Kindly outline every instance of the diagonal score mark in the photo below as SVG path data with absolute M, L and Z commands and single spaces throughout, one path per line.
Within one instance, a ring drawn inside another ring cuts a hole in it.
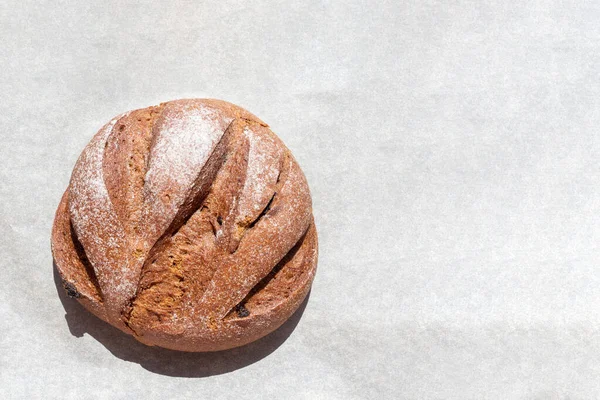
M 249 311 L 245 307 L 245 305 L 249 299 L 263 290 L 288 263 L 290 261 L 294 258 L 304 243 L 311 226 L 310 225 L 298 240 L 277 264 L 273 267 L 271 271 L 254 286 L 243 299 L 228 312 L 225 318 L 230 317 L 234 312 L 238 311 L 238 316 L 243 317 L 245 315 L 239 315 L 241 310 Z
M 67 190 L 63 195 L 57 210 L 55 219 L 52 229 L 52 252 L 54 261 L 63 281 L 71 285 L 73 294 L 77 297 L 82 296 L 93 302 L 102 302 L 101 292 L 93 267 L 85 254 L 83 247 L 76 236 L 68 210 L 68 203 L 69 191 Z
M 91 284 L 96 291 L 94 298 L 95 301 L 103 302 L 104 296 L 93 267 L 86 254 L 83 246 L 77 237 L 73 228 L 71 219 L 69 221 L 69 228 L 73 245 L 78 258 L 83 266 L 86 274 L 87 279 Z
M 254 286 L 269 273 L 272 269 L 288 252 L 305 232 L 310 223 L 311 213 L 311 203 L 306 180 L 293 158 L 288 158 L 289 172 L 282 186 L 280 193 L 275 199 L 270 209 L 254 228 L 245 235 L 236 252 L 224 258 L 220 267 L 215 273 L 197 308 L 196 319 L 220 320 L 225 317 L 230 310 L 243 299 Z
M 172 236 L 179 230 L 196 211 L 202 207 L 204 201 L 208 195 L 218 173 L 225 163 L 226 159 L 226 150 L 233 134 L 231 128 L 235 120 L 233 120 L 228 126 L 209 157 L 206 163 L 200 172 L 194 184 L 194 188 L 189 195 L 180 208 L 178 213 L 175 217 L 163 236 L 168 234 Z
M 148 167 L 145 178 L 143 193 L 144 203 L 142 218 L 145 224 L 142 234 L 143 240 L 141 253 L 146 254 L 169 229 L 173 229 L 173 224 L 181 223 L 182 215 L 187 213 L 197 197 L 205 189 L 207 181 L 212 179 L 206 167 L 216 150 L 221 148 L 223 138 L 233 120 L 222 115 L 218 111 L 205 106 L 198 106 L 190 109 L 185 103 L 171 103 L 166 104 L 160 117 L 157 121 L 148 159 Z
M 129 244 L 129 248 L 133 248 L 139 238 L 142 217 L 144 177 L 148 166 L 147 159 L 153 137 L 153 129 L 156 121 L 162 113 L 163 105 L 131 111 L 116 123 L 105 144 L 103 159 L 103 172 L 105 185 L 118 217 L 123 225 Z
M 244 235 L 264 217 L 281 186 L 281 176 L 285 159 L 286 158 L 283 146 L 269 129 L 255 124 L 244 126 L 243 137 L 249 142 L 249 149 L 248 160 L 244 177 L 243 187 L 238 197 L 231 233 L 228 237 L 228 253 L 235 253 Z
M 191 189 L 182 203 L 170 224 L 152 246 L 148 251 L 142 262 L 141 270 L 138 277 L 138 283 L 136 292 L 129 300 L 128 304 L 122 311 L 122 319 L 127 325 L 131 316 L 136 298 L 142 289 L 140 286 L 144 273 L 148 266 L 156 256 L 164 251 L 170 240 L 188 221 L 196 212 L 202 208 L 204 201 L 210 192 L 212 186 L 219 171 L 225 163 L 227 148 L 233 134 L 232 126 L 236 120 L 232 120 L 226 128 L 219 140 L 214 147 L 205 163 L 200 170 L 193 183 Z

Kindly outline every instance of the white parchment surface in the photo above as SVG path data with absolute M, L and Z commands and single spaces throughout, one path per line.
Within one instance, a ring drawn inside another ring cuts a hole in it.
M 600 399 L 600 3 L 596 1 L 263 1 L 171 1 L 167 2 L 3 0 L 0 11 L 0 399 L 215 399 Z M 214 97 L 242 105 L 268 123 L 294 153 L 310 182 L 320 243 L 319 267 L 309 301 L 282 329 L 245 348 L 217 354 L 187 354 L 146 347 L 87 314 L 76 302 L 57 292 L 50 250 L 50 224 L 77 157 L 94 132 L 118 113 L 182 97 Z

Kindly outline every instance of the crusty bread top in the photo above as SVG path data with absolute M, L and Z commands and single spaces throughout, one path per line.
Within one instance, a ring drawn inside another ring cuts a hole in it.
M 261 120 L 239 107 L 217 100 L 193 99 L 173 101 L 120 115 L 102 128 L 83 151 L 75 166 L 69 186 L 57 213 L 53 235 L 53 251 L 58 268 L 66 283 L 86 307 L 110 323 L 148 343 L 187 350 L 208 350 L 230 347 L 266 333 L 257 325 L 244 331 L 252 322 L 251 313 L 270 315 L 253 323 L 266 326 L 270 320 L 281 323 L 298 305 L 308 290 L 314 274 L 317 249 L 309 190 L 305 177 L 290 152 Z M 287 264 L 287 284 L 270 284 L 275 288 L 263 302 L 248 304 L 249 299 L 265 288 L 265 283 Z M 225 329 L 235 320 L 235 329 Z

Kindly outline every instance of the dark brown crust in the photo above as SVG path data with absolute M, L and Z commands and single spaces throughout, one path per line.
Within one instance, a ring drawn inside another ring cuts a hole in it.
M 306 179 L 290 152 L 262 121 L 239 107 L 219 100 L 194 99 L 175 101 L 124 114 L 103 128 L 86 149 L 75 168 L 71 184 L 61 200 L 53 226 L 52 247 L 55 263 L 68 293 L 96 315 L 146 344 L 184 351 L 217 351 L 243 345 L 274 331 L 296 310 L 310 289 L 317 263 L 317 238 Z M 102 226 L 105 221 L 114 221 L 112 227 Z

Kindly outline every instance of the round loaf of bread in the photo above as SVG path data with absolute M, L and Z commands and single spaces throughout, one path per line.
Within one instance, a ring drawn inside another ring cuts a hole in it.
M 55 263 L 67 292 L 95 315 L 146 344 L 184 351 L 217 351 L 247 344 L 275 330 L 298 308 L 310 289 L 317 263 L 317 237 L 312 213 L 310 192 L 304 175 L 290 152 L 265 123 L 244 109 L 223 101 L 204 99 L 169 101 L 158 106 L 128 112 L 113 119 L 98 132 L 80 155 L 57 211 L 52 232 L 52 249 Z

